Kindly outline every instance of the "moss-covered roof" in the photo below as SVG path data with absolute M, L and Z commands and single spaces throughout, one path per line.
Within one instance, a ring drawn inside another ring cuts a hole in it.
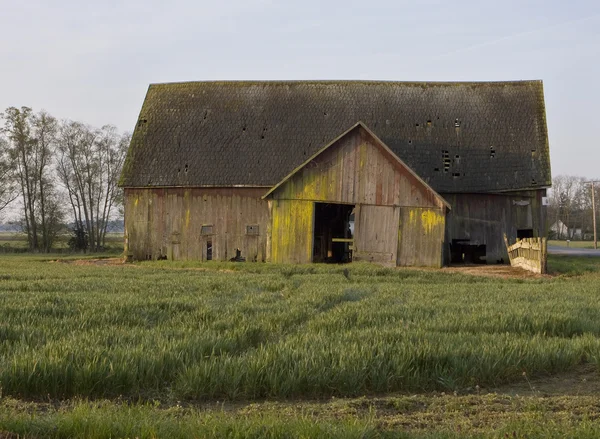
M 242 81 L 238 82 L 199 82 L 156 84 L 150 86 L 136 126 L 120 183 L 124 187 L 195 186 L 273 186 L 309 157 L 357 122 L 362 121 L 409 166 L 438 192 L 491 192 L 550 186 L 551 176 L 542 81 L 444 83 L 341 81 Z

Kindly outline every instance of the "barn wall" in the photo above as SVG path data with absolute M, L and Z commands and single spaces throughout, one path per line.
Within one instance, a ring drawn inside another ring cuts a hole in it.
M 445 236 L 445 210 L 436 208 L 411 208 L 404 207 L 400 209 L 400 217 L 397 238 L 398 246 L 397 265 L 404 266 L 418 266 L 441 267 L 443 264 L 443 259 Z
M 542 198 L 546 193 L 545 189 L 533 191 L 525 191 L 502 194 L 443 194 L 444 198 L 451 204 L 452 208 L 448 215 L 447 222 L 447 243 L 451 243 L 453 239 L 466 239 L 475 245 L 486 244 L 486 259 L 488 263 L 507 262 L 508 256 L 502 234 L 506 233 L 510 243 L 515 242 L 518 229 L 533 229 L 534 237 L 546 236 L 547 232 L 546 217 L 546 208 L 542 204 Z M 446 248 L 446 262 L 449 262 L 449 248 Z
M 269 216 L 267 202 L 260 198 L 266 189 L 246 188 L 177 188 L 139 189 L 125 188 L 125 219 L 126 251 L 138 260 L 164 258 L 176 260 L 194 259 L 199 260 L 207 260 L 207 242 L 212 241 L 212 260 L 227 260 L 234 256 L 237 248 L 241 249 L 242 255 L 249 260 L 264 261 L 266 257 L 266 241 Z M 246 225 L 258 225 L 258 235 L 247 234 Z M 213 225 L 212 234 L 203 234 L 202 225 Z
M 330 147 L 295 174 L 271 195 L 274 199 L 288 199 L 319 201 L 334 201 L 339 203 L 390 206 L 441 206 L 440 201 L 417 178 L 405 169 L 400 170 L 395 158 L 378 146 L 370 135 L 361 129 L 356 129 Z
M 280 263 L 308 263 L 312 261 L 313 237 L 314 203 L 312 202 L 299 200 L 274 200 L 271 202 L 272 226 L 270 239 L 271 247 L 270 261 Z

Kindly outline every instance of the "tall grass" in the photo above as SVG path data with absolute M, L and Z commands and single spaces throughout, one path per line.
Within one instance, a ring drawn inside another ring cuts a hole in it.
M 522 378 L 523 371 L 530 377 L 564 371 L 582 362 L 598 361 L 600 350 L 600 293 L 596 271 L 578 276 L 534 280 L 481 278 L 440 271 L 385 269 L 373 265 L 329 266 L 285 266 L 262 264 L 143 263 L 133 266 L 82 266 L 20 256 L 0 258 L 0 385 L 4 395 L 33 398 L 110 397 L 180 400 L 244 400 L 269 397 L 310 397 L 355 396 L 374 392 L 440 390 L 495 386 Z

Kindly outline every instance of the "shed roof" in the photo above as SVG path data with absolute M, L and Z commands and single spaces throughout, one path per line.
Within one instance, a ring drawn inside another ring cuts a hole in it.
M 193 82 L 150 85 L 131 142 L 120 183 L 126 187 L 199 186 L 273 186 L 353 124 L 362 121 L 400 158 L 437 192 L 494 192 L 542 187 L 551 185 L 550 164 L 542 81 L 490 82 L 427 82 L 311 81 L 234 81 L 230 82 Z

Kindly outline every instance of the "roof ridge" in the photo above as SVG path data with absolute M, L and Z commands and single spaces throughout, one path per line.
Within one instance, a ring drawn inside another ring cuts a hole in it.
M 353 85 L 357 84 L 372 85 L 396 85 L 415 86 L 474 85 L 515 85 L 538 84 L 544 81 L 540 79 L 530 79 L 495 81 L 407 81 L 385 80 L 362 80 L 358 79 L 354 80 L 342 79 L 338 80 L 334 79 L 314 79 L 286 80 L 275 79 L 271 80 L 215 80 L 193 81 L 181 81 L 150 83 L 149 87 L 163 86 L 186 85 L 199 85 L 203 84 L 210 85 L 309 85 Z

